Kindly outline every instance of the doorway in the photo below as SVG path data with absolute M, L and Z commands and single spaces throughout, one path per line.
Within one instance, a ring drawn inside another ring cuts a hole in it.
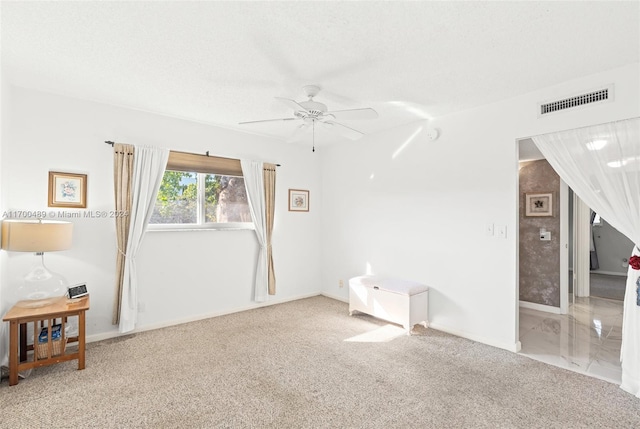
M 549 183 L 535 178 L 521 177 L 527 165 L 536 167 L 525 173 L 538 170 L 547 180 L 556 173 L 547 169 L 548 164 L 531 139 L 518 140 L 520 164 L 518 183 L 533 182 L 538 190 L 544 188 L 554 194 L 554 225 L 527 221 L 520 208 L 520 220 L 525 219 L 519 230 L 518 242 L 519 256 L 518 279 L 520 301 L 518 323 L 518 332 L 521 345 L 521 354 L 543 362 L 616 383 L 621 382 L 621 369 L 619 361 L 623 307 L 622 302 L 590 296 L 590 241 L 593 236 L 591 226 L 591 210 L 574 202 L 573 192 L 558 178 L 556 188 L 551 189 Z M 537 258 L 533 270 L 520 263 L 525 258 L 536 258 L 546 253 L 549 258 L 558 261 L 552 265 Z M 547 287 L 540 274 L 548 274 L 553 266 L 553 276 L 557 279 L 554 287 Z M 532 277 L 537 284 L 532 288 L 522 281 L 523 275 Z M 524 204 L 523 191 L 519 189 L 519 206 Z M 576 218 L 586 219 L 586 225 L 582 221 L 578 230 Z M 552 234 L 542 236 L 542 227 Z M 534 251 L 529 253 L 525 246 L 531 246 Z
M 534 145 L 532 140 L 519 141 L 519 163 L 518 186 L 519 211 L 518 234 L 518 270 L 519 306 L 536 310 L 559 314 L 567 314 L 568 308 L 569 277 L 560 273 L 567 273 L 569 269 L 569 247 L 568 220 L 566 216 L 568 209 L 568 188 Z
M 582 239 L 575 241 L 571 249 L 570 263 L 579 258 L 582 262 L 581 269 L 575 273 L 576 293 L 569 295 L 571 300 L 574 296 L 595 297 L 619 301 L 623 301 L 626 285 L 626 278 L 628 267 L 628 258 L 632 251 L 634 245 L 629 239 L 614 228 L 604 219 L 583 203 L 573 192 L 569 189 L 569 206 L 574 215 L 569 218 L 571 223 L 569 227 L 571 235 L 574 231 L 581 231 Z M 573 263 L 570 267 L 570 273 L 573 273 Z M 577 206 L 580 210 L 572 210 Z

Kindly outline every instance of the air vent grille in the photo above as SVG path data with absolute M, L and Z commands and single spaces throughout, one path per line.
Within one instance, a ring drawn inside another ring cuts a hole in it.
M 609 100 L 610 88 L 605 88 L 585 94 L 584 94 L 540 105 L 540 114 L 542 115 L 579 106 L 592 103 Z

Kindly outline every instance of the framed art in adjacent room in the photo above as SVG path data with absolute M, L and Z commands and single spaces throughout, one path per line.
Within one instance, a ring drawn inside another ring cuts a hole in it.
M 309 191 L 307 190 L 289 189 L 289 211 L 294 211 L 309 212 Z
M 87 178 L 87 174 L 80 174 L 57 172 L 49 171 L 49 184 L 48 207 L 86 208 Z
M 526 193 L 525 196 L 525 216 L 553 216 L 553 193 Z

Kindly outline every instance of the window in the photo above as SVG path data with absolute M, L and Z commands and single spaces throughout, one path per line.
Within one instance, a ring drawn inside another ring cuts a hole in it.
M 160 229 L 168 227 L 175 228 L 208 228 L 213 229 L 236 228 L 253 228 L 244 181 L 238 168 L 225 168 L 211 164 L 210 159 L 227 160 L 222 158 L 179 153 L 178 161 L 171 156 L 178 152 L 172 152 L 157 196 L 156 203 L 150 222 L 151 228 Z M 195 171 L 183 170 L 191 167 Z M 228 173 L 237 174 L 222 174 L 217 171 Z

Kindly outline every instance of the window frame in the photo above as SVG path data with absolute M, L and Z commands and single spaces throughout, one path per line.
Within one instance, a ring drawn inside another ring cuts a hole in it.
M 254 222 L 205 222 L 205 191 L 205 176 L 208 174 L 222 176 L 243 177 L 241 168 L 240 160 L 235 159 L 218 157 L 206 155 L 200 155 L 182 152 L 170 151 L 169 159 L 164 171 L 178 171 L 195 173 L 197 186 L 197 204 L 196 223 L 148 223 L 148 230 L 155 231 L 215 230 L 255 230 Z

